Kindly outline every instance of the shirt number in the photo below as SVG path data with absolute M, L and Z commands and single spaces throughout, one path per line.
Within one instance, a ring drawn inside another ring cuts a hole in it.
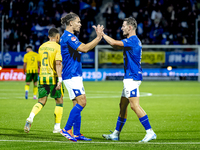
M 48 52 L 45 52 L 42 54 L 47 56 L 43 58 L 42 61 L 42 65 L 44 66 L 48 66 L 48 63 L 44 63 L 47 62 L 48 58 Z M 46 61 L 45 62 L 45 60 L 46 60 Z

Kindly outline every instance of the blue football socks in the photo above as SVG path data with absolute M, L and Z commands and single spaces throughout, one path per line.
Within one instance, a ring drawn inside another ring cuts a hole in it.
M 127 119 L 119 117 L 118 118 L 116 126 L 116 130 L 120 132 L 122 129 Z
M 73 131 L 74 135 L 81 135 L 80 131 L 81 125 L 81 116 L 82 115 L 78 116 L 76 121 L 75 122 L 73 126 L 73 129 L 74 133 Z
M 77 104 L 72 108 L 72 109 L 69 116 L 68 120 L 65 127 L 63 128 L 67 131 L 70 130 L 75 122 L 78 118 L 79 117 L 81 112 L 83 109 L 83 107 L 81 105 Z
M 145 130 L 151 129 L 151 124 L 150 126 L 149 120 L 147 115 L 144 116 L 140 118 L 139 119 L 142 125 L 144 126 Z

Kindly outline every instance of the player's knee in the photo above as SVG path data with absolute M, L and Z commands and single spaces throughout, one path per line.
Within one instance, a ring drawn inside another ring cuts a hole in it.
M 86 105 L 86 99 L 82 99 L 78 101 L 78 104 L 82 106 L 83 107 L 87 106 Z
M 63 99 L 61 98 L 56 98 L 56 100 L 55 98 L 56 102 L 60 104 L 63 103 Z
M 136 110 L 140 108 L 139 107 L 138 105 L 131 105 L 131 109 L 134 111 L 138 111 Z
M 119 104 L 120 110 L 126 110 L 126 109 L 128 105 L 126 104 L 124 104 L 120 102 Z
M 86 101 L 83 101 L 79 104 L 83 107 L 87 106 L 86 105 Z
M 134 106 L 130 106 L 133 111 L 135 111 L 135 107 Z
M 122 106 L 122 105 L 121 101 L 119 104 L 120 110 Z

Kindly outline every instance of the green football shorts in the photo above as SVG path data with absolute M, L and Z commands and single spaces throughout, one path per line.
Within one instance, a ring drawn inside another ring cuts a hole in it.
M 64 92 L 63 85 L 62 83 L 61 88 L 62 89 L 58 90 L 55 89 L 57 85 L 49 85 L 43 84 L 45 85 L 39 85 L 38 88 L 38 98 L 42 98 L 49 95 L 50 93 L 50 97 L 55 98 L 60 98 L 61 96 L 61 94 L 62 96 Z
M 26 73 L 26 80 L 24 81 L 28 82 L 32 82 L 32 80 L 35 82 L 39 81 L 38 80 L 38 73 Z

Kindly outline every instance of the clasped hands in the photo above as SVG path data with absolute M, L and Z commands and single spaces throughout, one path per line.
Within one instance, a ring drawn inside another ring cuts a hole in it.
M 102 38 L 102 37 L 104 34 L 103 29 L 104 31 L 104 27 L 105 26 L 101 25 L 98 24 L 97 26 L 93 25 L 92 27 L 95 29 L 97 36 L 97 37 Z

